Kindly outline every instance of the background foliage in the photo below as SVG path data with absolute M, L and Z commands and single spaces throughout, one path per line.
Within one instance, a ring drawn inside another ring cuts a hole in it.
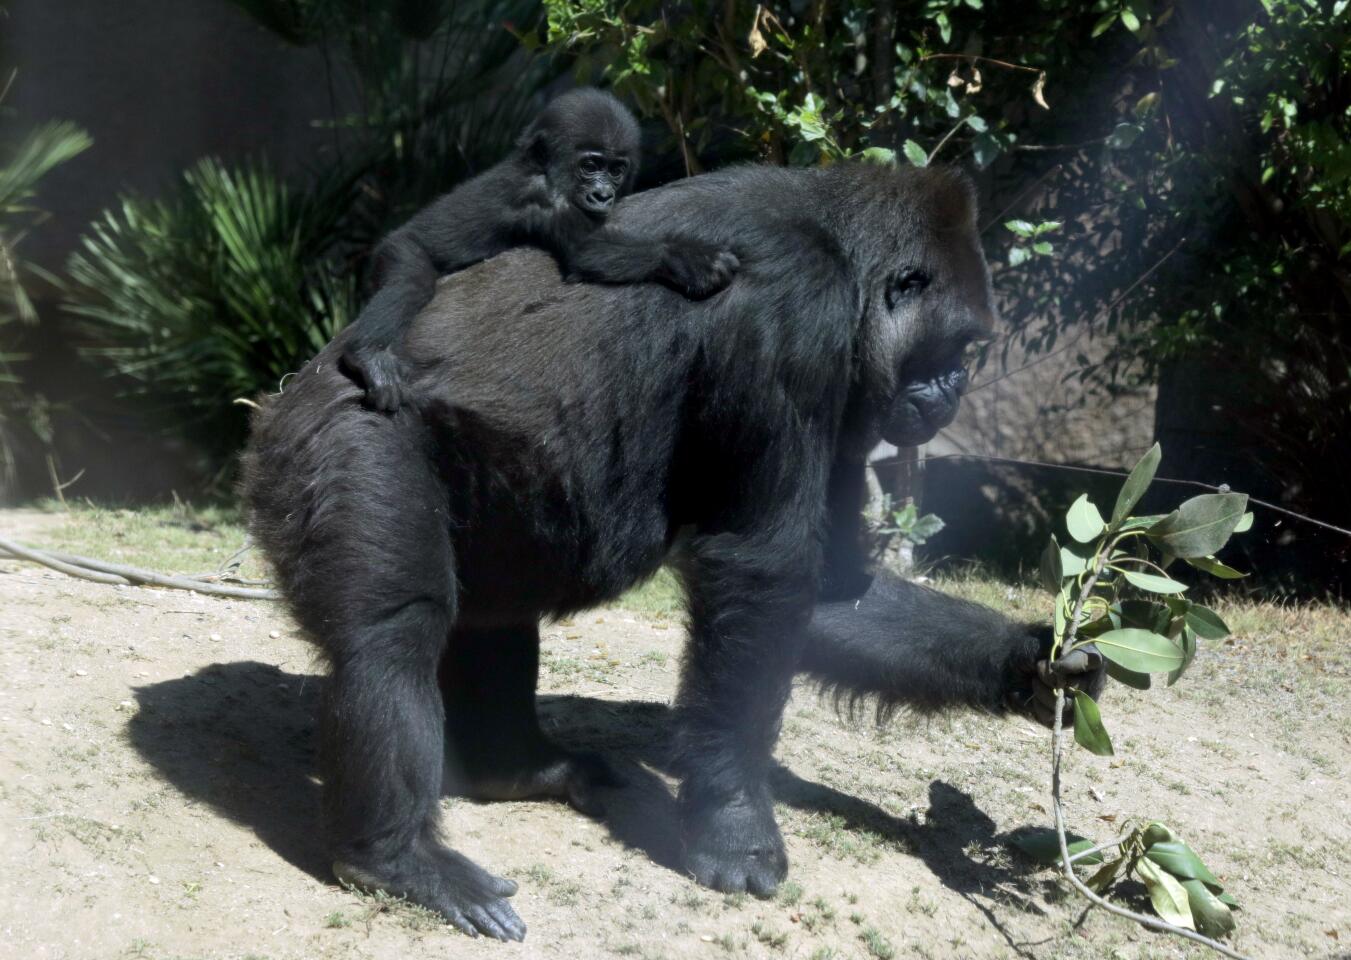
M 368 6 L 341 0 L 231 0 L 287 43 L 323 51 L 332 103 L 332 147 L 303 179 L 284 185 L 260 161 L 234 168 L 205 162 L 185 177 L 179 198 L 130 198 L 96 224 L 72 264 L 72 307 L 95 342 L 90 356 L 140 394 L 192 416 L 175 416 L 226 465 L 242 434 L 245 413 L 230 400 L 274 385 L 357 306 L 363 258 L 377 237 L 437 193 L 500 157 L 546 91 L 573 81 L 609 84 L 646 120 L 645 186 L 743 159 L 807 166 L 857 157 L 880 162 L 961 164 L 976 174 L 988 220 L 983 227 L 1006 328 L 984 356 L 987 384 L 1016 355 L 1072 357 L 1076 375 L 1105 398 L 1143 383 L 1160 383 L 1159 430 L 1186 410 L 1217 408 L 1205 439 L 1170 444 L 1163 473 L 1212 477 L 1233 467 L 1235 484 L 1339 524 L 1351 523 L 1338 478 L 1351 468 L 1351 360 L 1345 339 L 1351 304 L 1351 21 L 1346 0 L 1239 0 L 1205 5 L 1158 0 L 863 0 L 766 2 L 627 0 L 411 0 Z M 236 209 L 221 202 L 229 191 L 256 196 Z M 226 241 L 231 229 L 252 236 L 247 250 Z

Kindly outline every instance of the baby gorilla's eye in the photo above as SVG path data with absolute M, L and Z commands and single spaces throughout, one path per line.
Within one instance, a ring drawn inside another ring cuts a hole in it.
M 918 294 L 930 283 L 930 276 L 920 269 L 910 269 L 893 276 L 888 285 L 886 292 L 886 300 L 888 309 L 895 309 L 898 303 L 904 298 Z
M 579 162 L 579 168 L 582 173 L 589 174 L 595 174 L 601 169 L 601 165 L 597 158 L 588 156 L 582 158 Z
M 611 163 L 609 170 L 611 175 L 614 179 L 622 179 L 626 173 L 628 168 L 628 161 L 621 160 L 617 160 Z

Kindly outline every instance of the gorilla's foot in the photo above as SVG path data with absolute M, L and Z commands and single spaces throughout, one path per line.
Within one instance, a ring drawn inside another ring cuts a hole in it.
M 601 756 L 588 752 L 570 752 L 551 745 L 549 749 L 530 762 L 508 761 L 494 769 L 478 769 L 466 772 L 455 771 L 453 763 L 447 762 L 446 792 L 481 800 L 518 800 L 531 798 L 552 797 L 562 800 L 587 816 L 601 817 L 605 808 L 598 796 L 602 788 L 622 787 L 626 783 Z
M 441 914 L 454 926 L 471 937 L 482 934 L 501 940 L 522 941 L 527 928 L 505 898 L 516 894 L 517 886 L 514 882 L 491 874 L 455 851 L 442 847 L 432 849 L 420 844 L 391 862 L 358 865 L 336 860 L 331 867 L 339 882 L 370 892 L 381 891 L 404 898 Z
M 686 867 L 700 884 L 725 892 L 747 892 L 760 897 L 772 895 L 787 873 L 788 863 L 781 835 L 774 818 L 772 806 L 766 791 L 761 797 L 742 793 L 723 805 L 702 807 L 693 802 L 687 807 L 685 822 Z

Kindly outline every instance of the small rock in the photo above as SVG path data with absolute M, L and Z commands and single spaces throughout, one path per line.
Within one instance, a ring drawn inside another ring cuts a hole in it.
M 219 633 L 211 633 L 209 639 L 213 642 L 219 642 L 222 638 Z
M 48 718 L 41 718 L 41 724 L 47 726 L 52 726 L 52 721 Z
M 269 633 L 269 639 L 278 639 L 280 636 L 280 631 L 274 630 Z
M 148 882 L 153 885 L 157 885 L 160 884 L 160 879 L 156 876 L 152 875 L 148 877 Z
M 88 676 L 88 671 L 83 669 L 78 669 L 75 671 L 75 675 L 80 677 L 84 677 Z
M 62 727 L 64 731 L 69 732 L 73 732 L 74 728 L 71 724 L 67 723 L 62 723 Z
M 135 706 L 132 700 L 123 700 L 118 703 L 117 708 L 120 711 L 130 710 Z

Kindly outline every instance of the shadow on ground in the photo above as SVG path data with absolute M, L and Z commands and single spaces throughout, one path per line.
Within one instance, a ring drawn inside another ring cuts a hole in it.
M 288 673 L 268 664 L 246 661 L 209 666 L 192 675 L 136 689 L 140 710 L 129 725 L 129 739 L 136 750 L 179 790 L 249 829 L 289 863 L 321 880 L 332 879 L 317 827 L 319 796 L 314 750 L 314 731 L 322 676 Z M 617 840 L 644 851 L 654 862 L 683 874 L 676 803 L 670 787 L 669 709 L 661 704 L 639 701 L 608 701 L 572 696 L 543 696 L 538 708 L 547 733 L 566 745 L 600 751 L 626 779 L 626 786 L 606 792 L 605 826 Z M 923 821 L 897 817 L 871 803 L 805 779 L 779 765 L 771 778 L 777 801 L 795 808 L 840 817 L 848 829 L 870 832 L 919 857 L 943 884 L 977 905 L 998 928 L 993 912 L 975 897 L 995 897 L 1034 910 L 1027 876 L 983 852 L 1003 845 L 1004 838 L 968 794 L 940 780 L 929 785 L 930 808 Z

